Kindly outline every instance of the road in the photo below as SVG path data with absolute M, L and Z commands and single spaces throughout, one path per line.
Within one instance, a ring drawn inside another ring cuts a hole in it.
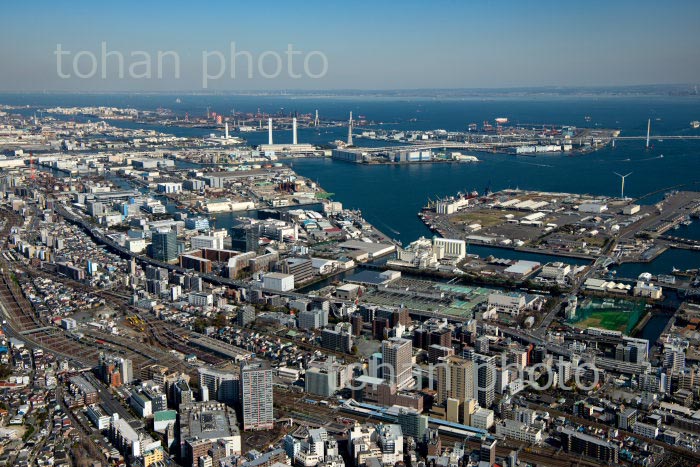
M 112 414 L 117 413 L 121 419 L 123 419 L 136 429 L 144 428 L 144 425 L 142 421 L 134 417 L 103 383 L 96 378 L 94 374 L 88 372 L 83 374 L 83 375 L 96 389 L 101 400 L 101 403 L 108 414 Z
M 88 453 L 97 460 L 102 460 L 101 449 L 92 436 L 93 433 L 90 429 L 83 421 L 78 419 L 72 411 L 65 404 L 63 397 L 63 388 L 61 383 L 58 383 L 56 390 L 56 398 L 57 402 L 64 412 L 69 418 L 73 427 L 80 432 L 80 436 L 83 441 L 84 445 L 87 445 Z

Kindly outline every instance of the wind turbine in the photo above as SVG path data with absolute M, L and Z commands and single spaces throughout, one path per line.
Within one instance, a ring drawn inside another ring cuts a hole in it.
M 625 175 L 622 175 L 616 172 L 613 173 L 621 178 L 621 198 L 624 199 L 625 199 L 624 194 L 624 189 L 625 181 L 626 177 L 627 177 L 633 173 L 634 172 L 631 172 Z

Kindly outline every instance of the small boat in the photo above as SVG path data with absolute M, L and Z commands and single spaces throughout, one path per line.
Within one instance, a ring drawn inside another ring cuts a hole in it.
M 695 129 L 700 128 L 700 121 L 696 120 L 690 122 L 691 127 Z

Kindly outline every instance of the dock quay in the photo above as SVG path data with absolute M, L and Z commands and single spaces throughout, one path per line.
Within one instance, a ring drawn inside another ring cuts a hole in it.
M 430 230 L 445 238 L 464 240 L 469 244 L 533 253 L 592 260 L 609 253 L 618 263 L 651 261 L 670 248 L 700 250 L 700 242 L 673 236 L 666 233 L 696 214 L 700 205 L 700 193 L 692 191 L 675 191 L 668 193 L 662 201 L 653 206 L 636 204 L 630 199 L 604 196 L 510 190 L 480 195 L 476 192 L 462 194 L 432 201 L 419 213 L 419 217 Z

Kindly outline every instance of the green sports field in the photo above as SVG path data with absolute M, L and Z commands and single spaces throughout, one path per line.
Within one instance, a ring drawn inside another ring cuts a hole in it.
M 640 320 L 645 312 L 645 304 L 642 302 L 634 302 L 622 299 L 585 299 L 579 306 L 576 313 L 576 317 L 570 322 L 575 326 L 583 329 L 591 327 L 595 327 L 622 332 L 628 334 Z

